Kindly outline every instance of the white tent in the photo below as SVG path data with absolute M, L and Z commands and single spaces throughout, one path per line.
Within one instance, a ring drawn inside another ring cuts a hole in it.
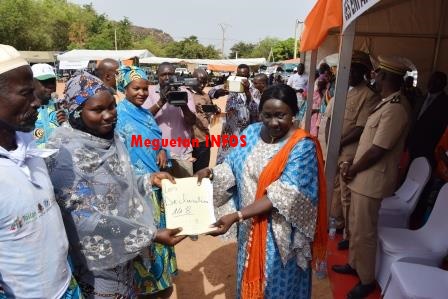
M 175 63 L 179 63 L 183 60 L 178 58 L 159 57 L 154 56 L 152 57 L 148 57 L 140 59 L 140 64 L 160 64 L 164 62 Z
M 59 69 L 62 70 L 76 70 L 88 68 L 89 60 L 71 61 L 62 60 L 59 64 Z
M 325 170 L 327 179 L 328 193 L 328 201 L 331 199 L 341 136 L 343 118 L 345 109 L 350 63 L 353 49 L 362 50 L 374 56 L 380 55 L 405 57 L 417 68 L 419 80 L 419 85 L 424 87 L 431 72 L 435 70 L 448 71 L 448 56 L 440 53 L 448 53 L 448 23 L 446 19 L 448 15 L 448 0 L 340 0 L 342 7 L 343 30 L 340 34 L 338 30 L 332 30 L 323 43 L 306 55 L 310 72 L 310 78 L 314 76 L 316 62 L 333 53 L 339 52 L 339 63 L 335 95 L 335 103 L 330 128 L 329 145 L 327 153 Z M 308 111 L 306 121 L 307 128 L 309 128 L 310 118 L 310 111 Z M 327 0 L 318 0 L 318 2 L 327 2 Z M 312 97 L 307 100 L 312 102 Z M 312 87 L 313 82 L 309 82 Z M 309 108 L 313 105 L 309 104 Z
M 101 60 L 106 58 L 110 58 L 118 60 L 125 60 L 130 59 L 136 57 L 140 59 L 147 57 L 155 56 L 147 50 L 92 50 L 76 49 L 64 53 L 57 56 L 58 61 L 66 61 L 75 62 L 80 61 Z
M 200 64 L 225 65 L 234 65 L 236 66 L 240 64 L 246 64 L 250 66 L 257 65 L 266 64 L 266 58 L 260 58 L 226 59 L 187 59 L 189 58 L 182 59 L 178 58 L 156 57 L 149 57 L 147 58 L 140 59 L 140 64 L 159 64 L 163 62 L 177 63 L 194 64 Z
M 407 58 L 416 68 L 419 74 L 419 86 L 425 87 L 430 73 L 434 70 L 448 70 L 448 55 L 440 55 L 447 52 L 442 49 L 448 49 L 448 21 L 444 19 L 448 18 L 448 6 L 446 0 L 371 0 L 369 1 L 353 1 L 357 2 L 379 2 L 353 21 L 355 35 L 353 49 L 365 51 L 375 57 L 379 55 L 398 56 Z M 332 30 L 317 52 L 317 62 L 323 59 L 328 55 L 337 53 L 339 49 L 341 38 L 339 30 Z M 345 4 L 348 0 L 340 0 Z

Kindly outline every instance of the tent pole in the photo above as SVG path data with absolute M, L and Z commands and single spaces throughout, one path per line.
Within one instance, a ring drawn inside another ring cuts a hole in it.
M 439 24 L 437 39 L 435 47 L 433 64 L 432 68 L 432 72 L 434 72 L 437 68 L 438 59 L 440 50 L 440 48 L 442 33 L 444 27 L 444 23 L 447 13 L 447 1 L 445 0 L 441 0 L 441 6 L 442 6 Z
M 300 52 L 300 57 L 299 55 L 300 61 L 301 63 L 305 64 L 307 52 Z
M 337 78 L 336 83 L 333 109 L 331 119 L 329 136 L 325 168 L 327 188 L 327 213 L 330 213 L 331 202 L 333 193 L 335 176 L 338 165 L 337 165 L 339 154 L 340 143 L 344 118 L 349 81 L 349 74 L 351 62 L 354 38 L 355 34 L 356 20 L 354 20 L 341 35 L 341 39 L 339 53 L 339 63 L 337 73 Z
M 317 50 L 312 50 L 311 54 L 308 72 L 309 77 L 308 81 L 307 94 L 307 109 L 304 116 L 305 120 L 305 130 L 309 132 L 310 131 L 312 106 L 313 102 L 314 86 L 316 72 L 317 56 Z

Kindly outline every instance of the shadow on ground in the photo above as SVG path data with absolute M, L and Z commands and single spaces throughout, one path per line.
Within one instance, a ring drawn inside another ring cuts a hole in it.
M 236 248 L 235 244 L 228 244 L 214 250 L 202 261 L 197 264 L 189 271 L 185 271 L 180 268 L 178 275 L 175 280 L 177 298 L 182 299 L 186 298 L 199 299 L 226 298 L 235 298 L 236 268 Z M 193 251 L 197 248 L 193 246 L 189 248 Z

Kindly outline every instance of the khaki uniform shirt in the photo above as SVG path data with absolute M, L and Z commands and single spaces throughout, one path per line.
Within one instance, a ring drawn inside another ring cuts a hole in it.
M 364 127 L 371 112 L 380 101 L 380 96 L 372 91 L 367 85 L 363 83 L 350 89 L 347 94 L 347 98 L 342 131 L 342 137 L 346 136 L 351 131 L 356 127 Z M 354 142 L 342 148 L 339 158 L 339 161 L 353 161 L 358 146 L 358 142 Z
M 368 118 L 363 132 L 361 136 L 354 160 L 354 164 L 374 145 L 375 145 L 387 150 L 383 157 L 368 169 L 358 173 L 353 180 L 348 186 L 353 191 L 366 196 L 379 199 L 391 195 L 395 191 L 398 175 L 398 169 L 400 158 L 403 152 L 405 141 L 410 123 L 410 114 L 411 110 L 407 100 L 400 92 L 396 92 L 381 101 L 374 109 L 372 113 Z

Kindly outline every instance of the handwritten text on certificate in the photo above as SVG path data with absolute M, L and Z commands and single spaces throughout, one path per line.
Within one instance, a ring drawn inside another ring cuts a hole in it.
M 197 186 L 197 177 L 176 179 L 176 184 L 172 184 L 169 180 L 162 180 L 162 193 L 164 202 L 167 228 L 173 228 L 182 227 L 183 229 L 180 235 L 197 235 L 206 233 L 214 230 L 209 226 L 217 221 L 214 216 L 213 197 L 213 187 L 209 179 L 203 179 L 201 185 Z

